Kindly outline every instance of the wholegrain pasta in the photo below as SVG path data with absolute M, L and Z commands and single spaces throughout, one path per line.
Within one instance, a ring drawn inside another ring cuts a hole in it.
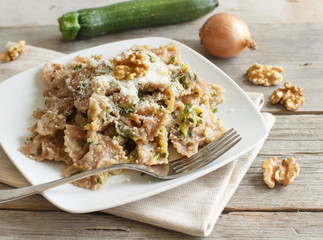
M 107 59 L 100 55 L 86 57 L 78 56 L 66 65 L 47 62 L 42 71 L 42 76 L 46 86 L 43 94 L 44 98 L 44 107 L 34 111 L 34 115 L 37 119 L 36 123 L 29 129 L 32 135 L 19 150 L 30 158 L 39 161 L 50 160 L 64 162 L 67 166 L 63 173 L 64 177 L 92 169 L 114 164 L 127 162 L 146 165 L 167 164 L 169 157 L 168 145 L 172 144 L 178 153 L 188 157 L 194 155 L 200 147 L 214 140 L 224 132 L 225 128 L 220 119 L 216 118 L 217 105 L 223 102 L 223 96 L 224 90 L 219 86 L 202 81 L 194 70 L 187 64 L 183 64 L 178 47 L 173 43 L 157 48 L 150 48 L 146 46 L 134 46 L 111 59 Z M 107 181 L 108 173 L 104 173 L 73 182 L 78 186 L 95 190 L 101 187 Z M 119 170 L 111 174 L 119 174 Z

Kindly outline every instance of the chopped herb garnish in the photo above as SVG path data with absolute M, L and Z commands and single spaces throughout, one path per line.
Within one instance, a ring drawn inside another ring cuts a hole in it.
M 199 92 L 194 92 L 194 94 L 199 94 Z
M 121 108 L 119 112 L 121 115 L 125 115 L 130 113 L 134 113 L 135 109 L 133 108 Z
M 81 90 L 88 86 L 89 88 L 91 85 L 91 83 L 83 83 L 85 82 L 82 83 L 78 86 L 74 92 L 74 95 L 73 96 L 75 100 L 77 96 Z
M 197 75 L 198 74 L 194 74 L 194 79 L 195 81 L 199 81 L 199 79 Z
M 55 77 L 52 77 L 51 81 L 54 81 L 55 79 Z
M 49 99 L 45 98 L 45 106 L 47 104 L 48 100 Z
M 179 131 L 182 136 L 183 134 L 184 138 L 185 136 L 184 132 L 180 129 Z
M 167 154 L 166 152 L 163 152 L 161 155 L 162 158 L 166 158 Z
M 116 128 L 116 130 L 118 134 L 127 138 L 131 138 L 131 139 L 135 140 L 139 137 L 138 136 L 132 133 L 131 130 L 132 129 L 128 129 L 124 130 L 122 129 L 122 125 L 120 124 L 118 124 Z
M 202 113 L 201 111 L 198 115 L 198 117 L 200 117 L 201 119 L 202 115 Z
M 79 141 L 75 143 L 80 147 L 83 147 L 84 146 L 86 142 L 82 141 Z
M 81 88 L 82 87 L 78 86 L 74 93 L 73 97 L 74 97 L 75 100 L 78 94 L 81 89 Z
M 215 113 L 219 110 L 217 108 L 213 108 L 212 111 L 212 113 Z
M 188 117 L 189 122 L 194 123 L 194 119 L 190 117 Z
M 106 107 L 106 111 L 105 116 L 107 120 L 108 118 L 108 113 L 110 113 L 110 107 L 108 106 Z
M 94 140 L 90 139 L 88 141 L 88 145 L 90 145 L 94 143 Z
M 191 106 L 191 102 L 188 102 L 185 107 L 184 112 L 184 113 L 188 113 Z
M 181 75 L 178 79 L 178 80 L 182 85 L 183 81 L 187 78 L 186 77 L 185 75 Z
M 82 68 L 82 64 L 77 64 L 75 65 L 74 65 L 72 69 L 74 70 L 78 70 Z
M 78 174 L 82 172 L 82 169 L 79 168 L 75 170 L 71 173 L 71 176 Z
M 103 183 L 100 176 L 98 174 L 97 179 L 97 183 L 102 184 L 103 184 Z
M 34 138 L 30 137 L 25 140 L 27 141 L 33 141 L 33 139 Z
M 160 105 L 158 109 L 160 111 L 162 111 L 163 106 Z
M 150 62 L 153 62 L 151 63 L 155 62 L 155 61 L 154 57 L 149 54 L 146 54 L 149 56 L 150 60 Z
M 38 156 L 42 153 L 38 152 L 33 152 L 29 154 L 32 156 Z
M 177 57 L 173 56 L 170 61 L 172 63 L 177 59 L 175 58 Z

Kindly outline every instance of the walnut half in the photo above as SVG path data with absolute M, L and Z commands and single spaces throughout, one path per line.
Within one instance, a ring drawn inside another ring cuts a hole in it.
M 149 66 L 146 61 L 146 57 L 142 52 L 138 51 L 135 51 L 128 56 L 126 56 L 123 54 L 113 59 L 113 62 L 115 66 L 114 71 L 114 75 L 116 79 L 121 80 L 125 79 L 130 80 L 136 77 L 144 76 L 148 73 Z
M 284 87 L 286 88 L 280 88 L 274 91 L 271 96 L 270 101 L 274 104 L 279 103 L 279 102 L 284 105 L 287 110 L 295 110 L 300 107 L 305 100 L 302 93 L 303 89 L 302 88 L 293 86 L 290 82 L 285 82 Z
M 261 167 L 264 171 L 263 178 L 268 187 L 273 188 L 275 187 L 276 181 L 279 183 L 283 182 L 283 186 L 286 186 L 290 184 L 296 177 L 299 173 L 300 169 L 299 165 L 296 162 L 294 158 L 286 158 L 282 160 L 282 164 L 280 167 L 278 164 L 278 159 L 275 157 L 271 158 L 270 158 L 263 161 Z
M 258 64 L 256 63 L 247 70 L 247 75 L 249 80 L 254 84 L 267 86 L 276 85 L 280 84 L 283 78 L 283 77 L 280 73 L 284 70 L 282 67 L 278 66 L 274 66 L 274 67 L 267 65 Z
M 271 158 L 270 158 L 263 161 L 261 167 L 264 171 L 263 178 L 268 187 L 273 188 L 275 187 L 275 174 L 276 172 L 279 168 L 278 163 L 278 159 L 275 157 Z
M 1 53 L 0 55 L 0 59 L 4 62 L 8 62 L 16 59 L 24 50 L 26 46 L 26 44 L 25 40 L 22 40 L 20 41 L 14 45 L 10 47 L 7 51 Z

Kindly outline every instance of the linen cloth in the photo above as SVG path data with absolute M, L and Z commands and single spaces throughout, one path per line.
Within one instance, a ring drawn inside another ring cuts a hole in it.
M 228 164 L 202 177 L 178 187 L 148 198 L 120 206 L 104 210 L 103 212 L 130 219 L 195 236 L 208 236 L 216 227 L 215 225 L 222 211 L 232 196 L 264 143 L 260 143 L 257 147 Z M 49 60 L 64 56 L 64 54 L 50 50 L 31 46 L 26 46 L 25 52 L 14 61 L 7 63 L 0 63 L 0 82 L 24 70 Z M 29 185 L 27 181 L 19 172 L 8 158 L 0 146 L 0 182 L 16 187 L 21 187 Z M 248 95 L 260 110 L 264 102 L 263 94 L 259 93 L 248 93 Z M 275 121 L 274 116 L 268 113 L 262 113 L 269 130 L 271 129 Z M 13 44 L 9 42 L 8 45 Z

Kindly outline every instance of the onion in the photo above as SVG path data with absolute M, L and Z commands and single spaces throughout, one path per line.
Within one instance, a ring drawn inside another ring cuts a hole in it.
M 234 15 L 227 13 L 220 13 L 216 14 L 209 18 L 199 30 L 199 34 L 201 43 L 208 53 L 217 57 L 224 58 L 229 58 L 237 55 L 241 52 L 247 47 L 252 50 L 255 50 L 257 46 L 255 41 L 251 39 L 250 35 L 250 31 L 246 23 L 241 19 Z

